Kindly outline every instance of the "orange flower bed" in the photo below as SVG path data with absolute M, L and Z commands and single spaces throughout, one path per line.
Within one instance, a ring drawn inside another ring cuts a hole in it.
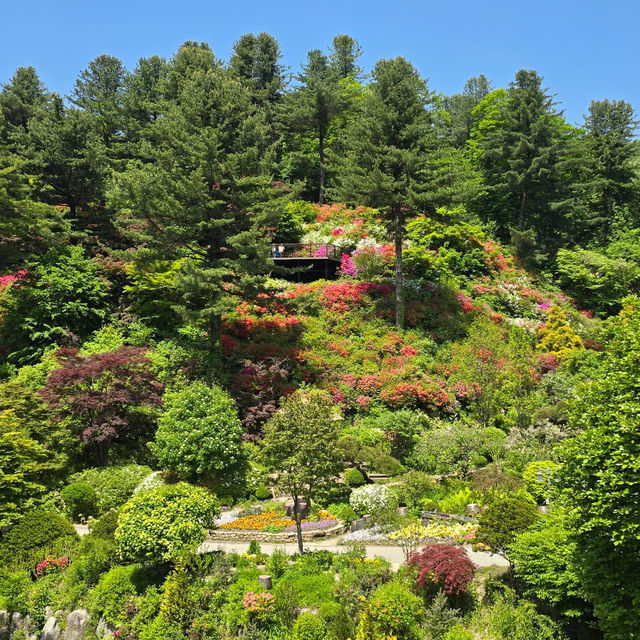
M 276 512 L 267 512 L 259 514 L 243 516 L 231 522 L 220 525 L 221 529 L 257 530 L 259 531 L 264 529 L 270 525 L 277 527 L 284 527 L 296 524 L 294 520 Z

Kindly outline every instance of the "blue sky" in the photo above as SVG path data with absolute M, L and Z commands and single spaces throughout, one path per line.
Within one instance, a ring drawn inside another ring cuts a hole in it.
M 50 89 L 68 94 L 79 71 L 95 56 L 106 53 L 119 57 L 131 70 L 139 57 L 158 54 L 169 58 L 185 39 L 209 42 L 217 56 L 227 60 L 234 42 L 242 33 L 266 31 L 278 38 L 284 57 L 282 61 L 296 71 L 310 48 L 326 48 L 335 34 L 348 33 L 360 41 L 364 51 L 362 62 L 367 70 L 381 57 L 406 56 L 429 81 L 431 89 L 447 93 L 460 92 L 466 79 L 484 72 L 496 86 L 506 86 L 519 68 L 537 69 L 560 102 L 570 122 L 581 122 L 591 99 L 626 99 L 640 111 L 640 2 L 636 0 L 540 0 L 533 2 L 494 0 L 448 2 L 444 0 L 401 0 L 383 2 L 378 0 L 271 1 L 163 0 L 24 0 L 0 4 L 0 83 L 8 80 L 17 66 L 33 65 Z

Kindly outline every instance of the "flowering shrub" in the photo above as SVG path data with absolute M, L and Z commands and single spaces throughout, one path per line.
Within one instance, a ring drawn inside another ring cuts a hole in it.
M 411 538 L 421 540 L 454 541 L 462 543 L 473 539 L 477 530 L 477 525 L 470 523 L 450 523 L 433 521 L 427 525 L 413 524 L 389 534 L 388 539 L 396 541 L 400 541 Z
M 295 526 L 295 520 L 282 515 L 283 514 L 273 511 L 263 513 L 243 516 L 232 521 L 220 525 L 218 528 L 232 530 L 256 530 L 261 531 L 268 527 L 282 529 L 291 525 Z
M 57 558 L 49 556 L 37 565 L 36 570 L 36 574 L 40 577 L 47 574 L 52 573 L 65 568 L 69 565 L 69 557 L 63 557 Z
M 361 515 L 374 513 L 394 506 L 395 496 L 386 485 L 373 484 L 360 487 L 353 490 L 350 497 L 350 503 L 352 507 L 357 513 Z
M 446 544 L 434 544 L 426 547 L 420 552 L 412 555 L 408 562 L 411 566 L 416 566 L 418 570 L 417 582 L 420 589 L 442 588 L 446 594 L 459 596 L 466 592 L 469 583 L 472 579 L 474 574 L 474 566 L 463 547 Z
M 247 591 L 243 597 L 243 606 L 251 615 L 259 620 L 264 620 L 268 618 L 273 614 L 275 606 L 275 596 L 271 593 Z
M 329 529 L 337 525 L 337 519 L 333 516 L 325 519 L 314 521 L 304 521 L 301 525 L 302 531 L 322 530 Z M 296 531 L 296 524 L 285 527 L 284 532 L 291 532 Z

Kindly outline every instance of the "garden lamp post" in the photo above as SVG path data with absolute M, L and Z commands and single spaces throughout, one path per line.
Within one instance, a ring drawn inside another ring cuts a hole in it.
M 551 471 L 549 467 L 545 468 L 547 469 L 537 471 L 536 478 L 537 482 L 544 483 L 546 478 L 547 486 L 547 496 L 545 502 L 546 505 L 549 505 L 550 500 L 549 497 L 551 486 L 550 479 L 551 475 Z

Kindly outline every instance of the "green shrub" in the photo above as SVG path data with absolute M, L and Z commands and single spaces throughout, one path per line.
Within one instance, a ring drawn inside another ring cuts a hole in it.
M 183 479 L 192 481 L 217 477 L 222 471 L 235 467 L 245 459 L 242 443 L 243 428 L 237 414 L 236 404 L 228 394 L 218 387 L 210 387 L 202 382 L 193 382 L 188 386 L 175 391 L 167 392 L 164 397 L 164 413 L 159 417 L 153 450 L 157 457 L 161 468 L 175 472 Z
M 345 435 L 338 440 L 337 447 L 344 461 L 353 463 L 358 461 L 360 458 L 359 453 L 362 448 L 362 443 L 355 435 Z
M 97 508 L 96 515 L 101 515 L 119 507 L 129 499 L 139 485 L 152 471 L 149 467 L 133 464 L 121 466 L 112 466 L 88 469 L 70 476 L 70 482 L 82 482 L 92 487 L 97 496 Z
M 555 472 L 559 469 L 560 465 L 550 460 L 532 462 L 528 464 L 523 473 L 523 478 L 526 484 L 527 491 L 541 504 L 548 498 L 550 498 L 548 487 L 547 473 L 547 469 L 550 471 L 549 480 L 552 484 Z M 539 472 L 542 474 L 542 479 L 540 482 L 537 477 Z
M 68 583 L 78 583 L 83 582 L 91 586 L 97 583 L 101 575 L 113 565 L 117 556 L 117 549 L 115 541 L 89 535 L 82 538 L 73 556 L 67 575 Z
M 275 548 L 267 561 L 266 566 L 267 570 L 272 577 L 276 579 L 280 578 L 285 572 L 288 566 L 288 562 L 289 558 L 287 554 L 283 549 Z
M 404 466 L 395 458 L 385 453 L 380 453 L 373 459 L 372 464 L 374 470 L 378 473 L 391 476 L 399 475 L 405 471 Z
M 411 507 L 415 505 L 422 499 L 429 496 L 436 486 L 430 475 L 425 472 L 415 470 L 411 470 L 402 477 L 400 485 L 396 488 L 396 493 L 401 504 Z
M 337 503 L 329 505 L 327 510 L 333 515 L 345 524 L 350 525 L 352 521 L 358 518 L 358 515 L 350 505 L 346 503 Z
M 348 468 L 344 473 L 344 480 L 346 484 L 350 487 L 356 487 L 361 486 L 365 483 L 365 479 L 361 472 L 356 468 Z
M 473 633 L 465 628 L 462 624 L 457 624 L 450 629 L 449 629 L 445 635 L 444 634 L 443 640 L 474 640 L 475 637 Z
M 418 626 L 424 615 L 424 607 L 420 598 L 412 593 L 408 588 L 398 582 L 390 582 L 379 587 L 371 597 L 368 603 L 367 611 L 374 630 L 383 637 L 392 634 L 405 640 L 418 640 L 421 636 Z
M 4 609 L 12 612 L 19 612 L 23 613 L 27 612 L 28 593 L 32 585 L 32 582 L 28 571 L 24 570 L 14 571 L 4 569 L 0 571 L 0 609 Z
M 102 538 L 115 541 L 115 532 L 117 527 L 119 514 L 118 510 L 111 510 L 92 523 L 90 529 L 92 537 Z
M 220 510 L 217 500 L 205 489 L 191 486 L 185 483 L 178 483 L 174 485 L 167 485 L 147 491 L 138 492 L 121 510 L 115 535 L 122 557 L 143 562 L 161 562 L 174 560 L 185 548 L 195 549 L 205 538 Z
M 106 619 L 110 624 L 116 626 L 126 623 L 128 618 L 127 608 L 136 601 L 136 597 L 141 591 L 139 579 L 142 567 L 137 564 L 124 566 L 116 566 L 103 575 L 91 593 L 91 602 L 96 611 Z
M 265 486 L 261 486 L 256 489 L 255 494 L 256 499 L 261 500 L 268 500 L 272 498 L 272 493 L 269 488 Z
M 139 640 L 187 640 L 187 637 L 179 625 L 172 622 L 167 622 L 163 617 L 159 616 L 141 630 L 138 636 Z
M 479 525 L 476 535 L 476 540 L 489 546 L 492 551 L 502 554 L 506 553 L 507 548 L 514 540 L 517 534 L 523 532 L 534 523 L 537 513 L 535 505 L 516 497 L 508 497 L 492 503 L 479 519 Z
M 293 629 L 293 636 L 294 640 L 324 640 L 326 637 L 327 628 L 323 620 L 317 616 L 311 613 L 303 613 L 297 619 Z
M 79 537 L 71 523 L 61 516 L 55 513 L 47 511 L 33 511 L 21 519 L 0 541 L 0 566 L 21 566 L 31 570 L 35 569 L 36 564 L 54 551 L 62 551 L 68 546 L 72 546 L 78 541 Z
M 67 515 L 74 521 L 94 515 L 97 507 L 97 495 L 93 488 L 88 484 L 81 482 L 72 482 L 62 489 L 61 494 Z

